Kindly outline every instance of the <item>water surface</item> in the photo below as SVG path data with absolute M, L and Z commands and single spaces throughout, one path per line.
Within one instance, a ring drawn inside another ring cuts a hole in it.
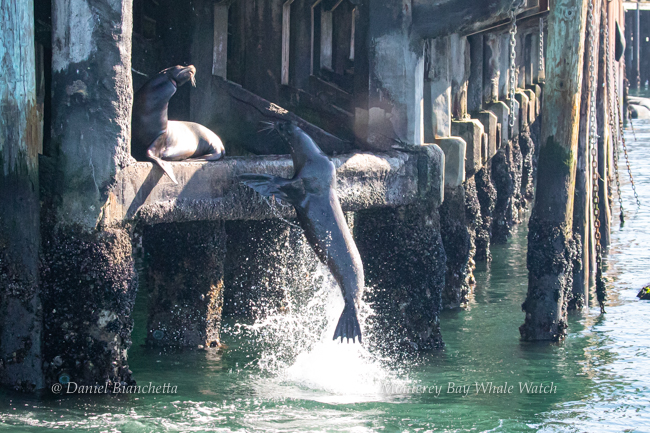
M 176 386 L 176 394 L 142 394 L 113 398 L 102 396 L 36 399 L 9 393 L 0 394 L 0 431 L 31 432 L 53 429 L 105 432 L 250 431 L 257 432 L 334 431 L 372 432 L 479 431 L 510 432 L 532 431 L 593 432 L 650 431 L 650 369 L 646 368 L 650 343 L 647 318 L 650 312 L 650 302 L 636 300 L 636 292 L 650 281 L 647 271 L 650 256 L 650 123 L 635 122 L 638 144 L 628 134 L 629 150 L 642 207 L 635 206 L 626 171 L 621 172 L 626 222 L 621 228 L 615 216 L 612 231 L 612 245 L 607 261 L 610 295 L 606 315 L 600 316 L 598 308 L 570 316 L 568 337 L 560 344 L 520 342 L 518 328 L 523 322 L 521 307 L 527 287 L 525 223 L 519 226 L 509 244 L 493 246 L 494 261 L 490 269 L 479 270 L 474 298 L 467 309 L 443 312 L 441 322 L 446 348 L 416 361 L 396 361 L 355 345 L 339 344 L 329 340 L 343 305 L 338 290 L 326 281 L 296 298 L 311 300 L 294 306 L 291 313 L 274 315 L 247 327 L 230 320 L 223 337 L 229 348 L 223 354 L 195 351 L 168 353 L 141 347 L 144 316 L 139 311 L 129 363 L 139 383 Z M 529 392 L 520 389 L 520 383 L 528 385 Z

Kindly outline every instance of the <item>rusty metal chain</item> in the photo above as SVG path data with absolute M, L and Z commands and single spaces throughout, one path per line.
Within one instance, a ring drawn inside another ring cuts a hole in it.
M 624 137 L 621 137 L 622 147 L 623 147 L 625 159 L 629 176 L 637 207 L 640 207 L 641 205 L 639 197 L 637 193 L 631 168 L 629 157 L 627 151 L 626 143 Z M 629 116 L 629 123 L 631 127 L 633 134 L 635 144 L 637 141 L 636 133 L 634 127 L 631 116 Z M 617 96 L 617 105 L 618 103 L 618 94 Z M 622 126 L 622 120 L 621 123 Z
M 510 57 L 509 80 L 509 87 L 508 92 L 510 101 L 510 106 L 509 125 L 512 130 L 515 124 L 515 97 L 517 77 L 516 62 L 516 36 L 517 32 L 516 19 L 516 7 L 514 3 L 510 12 L 511 26 L 509 31 L 510 35 Z
M 592 194 L 593 212 L 593 226 L 595 242 L 596 258 L 596 287 L 597 297 L 601 310 L 601 314 L 605 312 L 604 306 L 605 306 L 606 293 L 602 271 L 602 252 L 600 226 L 599 189 L 599 184 L 600 178 L 598 168 L 598 158 L 596 112 L 596 99 L 597 93 L 595 51 L 597 47 L 597 29 L 594 17 L 594 2 L 599 0 L 590 0 L 588 7 L 589 51 L 589 90 L 590 94 L 589 109 L 589 146 L 591 157 Z
M 544 71 L 544 19 L 540 17 L 539 22 L 539 64 L 538 68 L 541 76 Z
M 627 169 L 629 176 L 637 207 L 641 207 L 641 203 L 637 192 L 632 173 L 631 166 L 628 153 L 625 139 L 624 134 L 624 128 L 623 123 L 622 116 L 619 116 L 619 129 L 620 139 L 624 153 Z M 615 104 L 618 112 L 621 113 L 621 106 L 617 88 L 618 87 L 614 86 L 615 96 Z M 631 119 L 630 120 L 630 124 L 632 124 Z
M 616 116 L 612 104 L 611 88 L 616 86 L 617 80 L 617 76 L 612 69 L 611 51 L 609 35 L 609 20 L 606 6 L 603 10 L 605 24 L 604 31 L 606 55 L 606 87 L 607 95 L 606 95 L 608 111 L 608 119 L 613 147 L 613 160 L 616 188 L 620 211 L 620 223 L 624 224 L 624 210 L 618 165 L 619 163 L 619 144 L 618 131 L 616 127 Z

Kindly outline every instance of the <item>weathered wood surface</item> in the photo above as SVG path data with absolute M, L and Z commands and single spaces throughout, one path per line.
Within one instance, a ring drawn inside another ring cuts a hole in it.
M 229 157 L 217 162 L 175 162 L 171 165 L 180 184 L 176 185 L 164 176 L 161 170 L 150 163 L 138 163 L 130 166 L 118 173 L 115 185 L 109 194 L 109 203 L 104 210 L 104 225 L 109 226 L 127 220 L 137 219 L 148 224 L 167 222 L 179 222 L 209 220 L 253 220 L 294 216 L 294 209 L 289 205 L 276 203 L 271 207 L 272 200 L 264 198 L 237 180 L 237 175 L 244 173 L 264 173 L 290 178 L 293 174 L 293 166 L 290 156 L 266 156 L 262 157 Z M 354 153 L 331 158 L 337 168 L 337 190 L 344 211 L 355 211 L 382 207 L 407 205 L 425 198 L 439 205 L 442 200 L 444 176 L 443 151 L 436 145 L 425 145 L 420 152 Z
M 42 144 L 42 120 L 36 98 L 34 31 L 34 6 L 32 0 L 0 0 L 0 235 L 0 361 L 0 383 L 23 391 L 43 388 L 43 376 L 41 370 L 41 337 L 42 325 L 40 314 L 41 305 L 38 284 L 38 259 L 40 239 L 39 207 L 38 154 Z
M 598 59 L 597 68 L 598 72 L 597 89 L 597 104 L 596 108 L 597 116 L 597 150 L 599 185 L 600 240 L 601 245 L 604 250 L 608 248 L 610 244 L 610 234 L 611 216 L 609 198 L 608 166 L 609 158 L 608 158 L 611 136 L 610 132 L 607 100 L 609 83 L 605 80 L 606 76 L 606 57 L 604 32 L 600 30 L 598 41 L 599 50 L 596 59 Z M 599 12 L 598 16 L 599 30 L 604 29 L 605 23 L 603 17 Z M 611 56 L 613 60 L 613 51 Z
M 525 323 L 519 328 L 523 340 L 557 340 L 565 337 L 567 324 L 567 306 L 570 295 L 575 247 L 572 229 L 580 112 L 580 105 L 587 8 L 588 0 L 557 0 L 551 4 L 548 21 L 547 80 L 544 90 L 543 121 L 538 172 L 538 185 L 545 185 L 537 190 L 536 202 L 531 215 L 528 250 L 529 285 L 527 298 L 522 307 L 526 313 Z
M 573 213 L 573 231 L 581 237 L 581 247 L 578 253 L 581 258 L 582 267 L 573 271 L 573 294 L 574 300 L 570 303 L 569 308 L 587 308 L 589 303 L 590 272 L 593 268 L 591 264 L 592 248 L 594 243 L 592 197 L 591 156 L 589 148 L 589 109 L 591 101 L 591 94 L 589 90 L 589 46 L 587 45 L 584 54 L 583 66 L 582 95 L 580 109 L 580 119 L 575 188 L 575 199 Z M 594 12 L 594 20 L 600 21 L 600 8 Z M 594 61 L 598 59 L 600 47 L 599 44 L 594 52 Z M 587 28 L 586 34 L 587 42 L 589 37 L 589 31 Z M 597 69 L 597 73 L 601 72 Z

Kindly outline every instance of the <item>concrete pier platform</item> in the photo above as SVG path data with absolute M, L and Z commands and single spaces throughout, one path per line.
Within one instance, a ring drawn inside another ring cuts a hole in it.
M 109 198 L 103 210 L 102 221 L 107 228 L 125 221 L 136 219 L 147 224 L 209 220 L 257 220 L 271 218 L 295 216 L 293 208 L 281 203 L 272 204 L 237 180 L 237 175 L 244 173 L 264 173 L 290 178 L 293 174 L 293 166 L 290 156 L 228 157 L 218 162 L 175 162 L 171 165 L 180 184 L 175 184 L 155 165 L 144 162 L 134 164 L 117 173 L 114 185 L 109 192 Z M 439 205 L 443 200 L 444 188 L 444 154 L 436 144 L 430 144 L 412 152 L 394 151 L 382 153 L 354 153 L 336 156 L 331 159 L 337 167 L 338 194 L 344 211 L 357 211 L 367 209 L 408 205 L 425 198 L 435 205 Z

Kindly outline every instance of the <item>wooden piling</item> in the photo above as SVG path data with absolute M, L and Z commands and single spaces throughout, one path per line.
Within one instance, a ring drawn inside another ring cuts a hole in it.
M 573 234 L 573 214 L 579 126 L 584 44 L 588 0 L 557 0 L 551 4 L 548 25 L 547 73 L 542 112 L 543 121 L 538 172 L 538 184 L 543 185 L 538 191 L 529 226 L 527 266 L 529 270 L 529 285 L 527 298 L 522 307 L 526 314 L 525 322 L 520 328 L 522 340 L 560 340 L 566 333 L 567 321 L 566 316 L 572 281 L 572 273 L 576 250 Z
M 34 0 L 0 0 L 0 46 L 4 46 L 0 60 L 0 149 L 0 240 L 0 385 L 11 387 L 18 390 L 31 391 L 44 387 L 41 369 L 41 335 L 42 329 L 40 291 L 38 283 L 39 252 L 40 238 L 38 155 L 42 145 L 42 118 L 36 95 L 34 35 Z
M 594 248 L 593 217 L 593 190 L 591 170 L 592 161 L 589 146 L 589 109 L 591 105 L 591 94 L 589 90 L 589 70 L 590 46 L 586 44 L 583 62 L 582 99 L 581 97 L 579 134 L 575 188 L 575 200 L 573 214 L 573 232 L 580 236 L 580 241 L 578 255 L 582 266 L 575 268 L 573 274 L 573 294 L 568 306 L 569 310 L 586 308 L 589 304 L 590 275 L 594 268 L 592 264 L 594 256 L 592 252 Z M 600 22 L 601 8 L 594 8 L 594 22 Z M 600 46 L 598 43 L 594 55 L 594 60 L 600 57 Z M 589 41 L 589 29 L 587 29 L 585 39 Z M 597 71 L 599 78 L 601 72 L 599 67 Z
M 598 68 L 597 103 L 596 107 L 598 140 L 597 145 L 599 196 L 600 240 L 601 247 L 605 250 L 610 246 L 610 236 L 611 214 L 609 200 L 608 164 L 609 160 L 608 156 L 610 143 L 609 137 L 611 137 L 609 125 L 609 118 L 607 110 L 607 98 L 609 93 L 608 88 L 609 84 L 606 79 L 606 51 L 604 34 L 601 30 L 599 41 Z M 601 15 L 599 28 L 603 30 L 605 23 Z
M 634 78 L 635 89 L 641 89 L 641 4 L 637 2 L 636 7 L 634 18 Z

